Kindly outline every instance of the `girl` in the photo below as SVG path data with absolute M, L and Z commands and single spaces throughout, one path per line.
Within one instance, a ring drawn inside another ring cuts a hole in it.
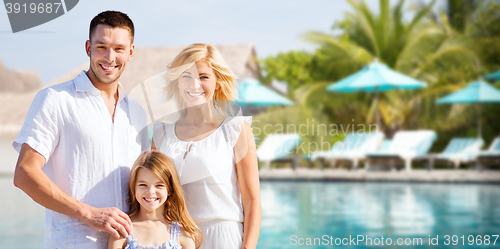
M 167 156 L 160 152 L 154 151 L 143 151 L 135 162 L 130 172 L 129 191 L 129 205 L 130 209 L 129 213 L 133 226 L 133 233 L 126 238 L 117 239 L 113 236 L 109 235 L 108 249 L 141 249 L 145 248 L 152 249 L 168 249 L 172 248 L 179 249 L 195 249 L 195 240 L 197 245 L 201 245 L 201 232 L 189 215 L 186 208 L 182 189 L 177 175 L 176 168 Z
M 165 153 L 173 161 L 176 166 L 180 181 L 185 192 L 188 211 L 202 231 L 203 236 L 202 249 L 225 249 L 256 248 L 260 227 L 261 211 L 260 192 L 255 142 L 250 125 L 252 117 L 233 117 L 223 112 L 231 108 L 229 104 L 236 96 L 235 76 L 216 48 L 207 44 L 192 44 L 182 51 L 167 68 L 165 89 L 168 100 L 173 99 L 181 110 L 180 117 L 174 124 L 160 123 L 155 126 L 153 137 L 153 148 Z

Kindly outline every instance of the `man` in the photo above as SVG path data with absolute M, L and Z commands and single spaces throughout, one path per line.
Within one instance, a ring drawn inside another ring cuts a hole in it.
M 127 97 L 118 81 L 128 61 L 132 58 L 134 51 L 134 25 L 127 15 L 120 12 L 107 11 L 99 14 L 91 21 L 88 40 L 85 45 L 87 54 L 90 58 L 90 67 L 87 72 L 83 71 L 73 80 L 41 90 L 34 99 L 20 133 L 13 143 L 13 147 L 20 153 L 16 167 L 13 184 L 25 192 L 36 202 L 47 208 L 46 213 L 44 248 L 107 248 L 107 240 L 109 233 L 116 237 L 125 236 L 131 233 L 131 222 L 126 212 L 128 195 L 127 188 L 130 168 L 141 151 L 147 149 L 147 136 L 138 136 L 141 130 L 147 125 L 145 112 L 138 103 Z M 135 142 L 137 137 L 143 138 L 139 142 Z

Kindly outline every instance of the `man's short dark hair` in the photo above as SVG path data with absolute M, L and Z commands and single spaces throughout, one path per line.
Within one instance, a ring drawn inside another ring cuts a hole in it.
M 132 44 L 134 39 L 134 25 L 131 19 L 125 14 L 121 12 L 117 11 L 104 11 L 95 16 L 92 20 L 90 24 L 89 33 L 89 40 L 91 40 L 92 35 L 99 24 L 109 25 L 113 28 L 124 28 L 130 31 L 131 38 Z

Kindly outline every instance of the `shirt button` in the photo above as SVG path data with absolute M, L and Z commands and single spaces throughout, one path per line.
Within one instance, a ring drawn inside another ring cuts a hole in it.
M 116 180 L 118 181 L 119 179 L 117 176 Z
M 118 204 L 118 207 L 122 206 L 120 205 L 122 204 Z

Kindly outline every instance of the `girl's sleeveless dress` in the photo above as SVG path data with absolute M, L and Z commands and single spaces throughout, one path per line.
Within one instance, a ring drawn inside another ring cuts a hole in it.
M 180 249 L 182 248 L 179 243 L 179 238 L 180 226 L 177 222 L 172 222 L 171 226 L 170 241 L 161 245 L 153 247 L 146 247 L 136 243 L 136 238 L 135 240 L 132 234 L 130 234 L 127 238 L 127 245 L 124 249 Z
M 205 138 L 198 141 L 182 141 L 175 135 L 175 124 L 159 123 L 155 125 L 153 137 L 157 150 L 167 155 L 175 164 L 185 195 L 187 208 L 191 216 L 202 232 L 203 238 L 200 249 L 230 249 L 241 248 L 243 233 L 243 211 L 241 203 L 233 148 L 241 134 L 243 121 L 251 124 L 252 117 L 228 117 L 215 131 Z

